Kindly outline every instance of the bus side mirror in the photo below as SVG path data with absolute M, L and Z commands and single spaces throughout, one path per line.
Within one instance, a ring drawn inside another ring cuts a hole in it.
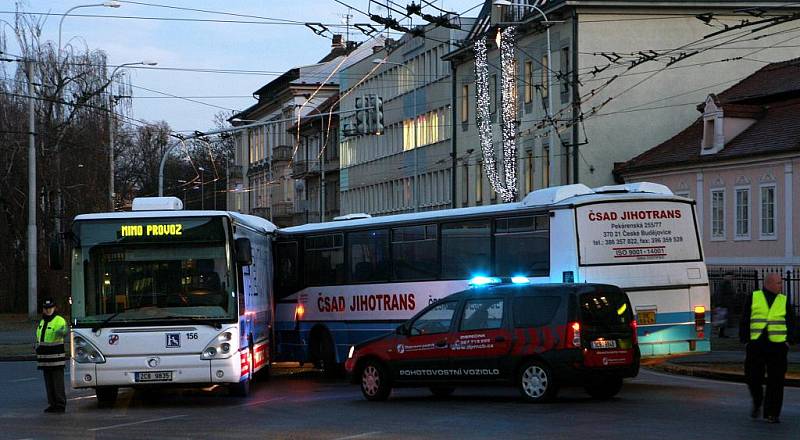
M 58 239 L 55 239 L 50 242 L 49 247 L 49 252 L 48 256 L 49 262 L 49 266 L 50 270 L 58 271 L 63 270 L 64 250 L 62 240 Z
M 248 266 L 252 264 L 252 257 L 251 244 L 249 238 L 237 238 L 235 241 L 235 247 L 237 259 L 237 263 L 243 266 Z

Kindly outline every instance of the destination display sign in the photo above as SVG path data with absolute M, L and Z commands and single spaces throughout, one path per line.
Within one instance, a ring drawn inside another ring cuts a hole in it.
M 194 218 L 160 218 L 89 221 L 81 221 L 75 223 L 76 234 L 79 238 L 82 246 L 98 244 L 124 243 L 183 242 L 197 242 L 224 241 L 226 236 L 222 217 L 212 217 L 208 218 L 196 217 Z
M 576 207 L 577 224 L 581 265 L 614 264 L 635 264 L 645 262 L 699 260 L 700 253 L 692 205 L 687 203 L 651 201 L 653 202 L 632 202 L 597 204 Z

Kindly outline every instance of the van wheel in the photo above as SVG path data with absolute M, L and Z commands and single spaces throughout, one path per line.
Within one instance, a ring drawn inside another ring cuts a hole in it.
M 247 397 L 250 392 L 250 379 L 246 379 L 235 384 L 229 385 L 229 395 L 237 397 Z
M 361 389 L 365 398 L 370 401 L 382 401 L 387 399 L 391 392 L 388 374 L 385 367 L 381 364 L 375 361 L 368 361 L 364 367 L 361 374 Z
M 98 406 L 102 408 L 108 408 L 113 407 L 117 398 L 118 392 L 118 387 L 113 387 L 96 387 L 96 397 L 98 402 Z
M 430 390 L 432 394 L 436 397 L 441 398 L 449 397 L 450 396 L 454 393 L 455 389 L 454 387 L 430 387 Z
M 602 378 L 594 380 L 586 385 L 585 386 L 586 392 L 593 398 L 602 400 L 609 399 L 619 393 L 623 385 L 623 380 L 620 378 Z
M 557 384 L 549 367 L 540 361 L 534 360 L 524 364 L 520 370 L 518 381 L 519 390 L 525 400 L 529 402 L 537 403 L 550 401 L 554 399 L 557 393 Z

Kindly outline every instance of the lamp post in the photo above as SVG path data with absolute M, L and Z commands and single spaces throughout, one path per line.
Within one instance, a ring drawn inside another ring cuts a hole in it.
M 67 15 L 74 10 L 81 8 L 98 7 L 102 7 L 117 8 L 122 7 L 120 3 L 116 1 L 109 1 L 107 2 L 92 4 L 78 5 L 71 8 L 66 11 L 62 16 L 59 22 L 58 45 L 58 56 L 60 59 L 61 49 L 61 42 L 62 28 L 63 22 Z
M 547 87 L 548 101 L 546 113 L 551 125 L 549 129 L 549 156 L 548 160 L 550 169 L 548 171 L 550 178 L 547 180 L 552 183 L 553 172 L 555 168 L 555 162 L 553 158 L 555 150 L 555 131 L 553 125 L 553 104 L 552 83 L 553 83 L 551 63 L 552 53 L 551 49 L 550 26 L 551 22 L 540 8 L 534 5 L 525 3 L 516 3 L 506 0 L 493 0 L 493 5 L 497 7 L 509 6 L 524 7 L 528 7 L 537 11 L 542 17 L 546 25 L 547 64 L 545 67 L 547 70 L 547 76 L 548 82 Z
M 202 167 L 198 167 L 198 171 L 200 171 L 200 180 L 201 200 L 201 210 L 204 210 L 204 173 L 205 169 Z
M 108 101 L 109 113 L 108 117 L 109 145 L 109 207 L 110 211 L 115 211 L 114 198 L 115 193 L 114 170 L 114 157 L 115 135 L 115 116 L 113 108 L 114 107 L 113 84 L 114 77 L 118 69 L 126 66 L 139 65 L 153 66 L 158 64 L 154 61 L 139 61 L 141 62 L 124 63 L 117 66 L 113 69 L 109 77 L 109 86 Z
M 414 117 L 414 181 L 413 200 L 414 212 L 417 212 L 419 207 L 418 188 L 419 177 L 418 168 L 418 142 L 417 121 L 418 117 L 417 112 L 418 112 L 417 103 L 417 93 L 415 87 L 413 91 L 414 107 L 413 113 Z M 410 78 L 414 78 L 415 76 L 411 68 L 401 63 L 391 62 L 379 58 L 371 60 L 375 64 L 384 64 L 395 65 L 404 68 L 408 73 Z

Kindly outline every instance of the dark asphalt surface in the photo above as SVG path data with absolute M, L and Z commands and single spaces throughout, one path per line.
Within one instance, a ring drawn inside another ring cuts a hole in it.
M 274 377 L 269 381 L 256 384 L 249 398 L 243 399 L 228 397 L 224 390 L 167 390 L 151 395 L 124 389 L 114 409 L 98 409 L 92 391 L 68 391 L 68 409 L 65 415 L 42 414 L 46 401 L 40 374 L 32 362 L 0 362 L 0 439 L 147 439 L 226 438 L 291 439 L 448 438 L 467 439 L 478 438 L 609 439 L 632 438 L 727 439 L 800 439 L 800 389 L 787 387 L 781 425 L 773 425 L 749 419 L 749 397 L 745 386 L 741 384 L 667 375 L 643 370 L 638 378 L 629 381 L 616 399 L 604 402 L 591 400 L 579 389 L 563 389 L 556 403 L 537 405 L 521 403 L 516 390 L 509 388 L 463 388 L 449 399 L 436 399 L 425 389 L 397 389 L 388 402 L 372 403 L 362 399 L 359 388 L 339 380 L 327 380 L 312 372 Z

